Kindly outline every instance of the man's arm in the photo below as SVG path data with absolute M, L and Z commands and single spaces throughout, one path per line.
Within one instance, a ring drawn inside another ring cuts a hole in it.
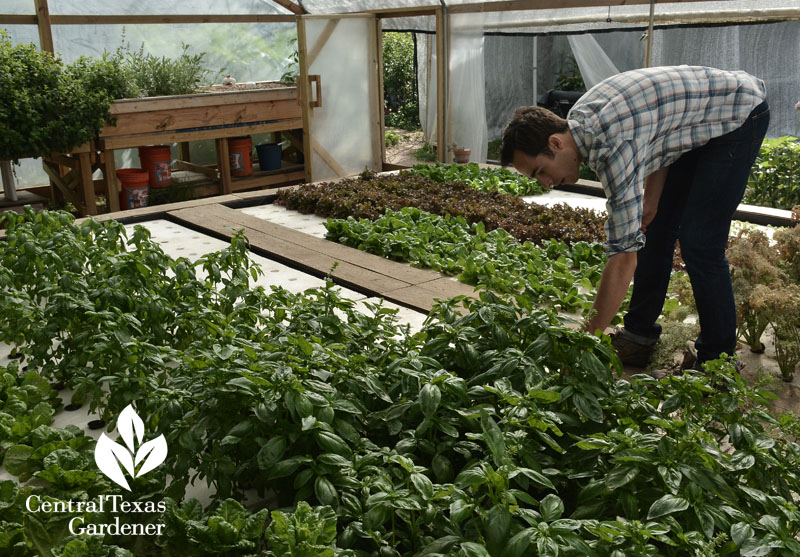
M 587 332 L 594 333 L 597 329 L 604 331 L 610 324 L 625 297 L 637 264 L 637 252 L 623 252 L 612 255 L 608 260 L 604 268 L 592 309 L 595 313 L 585 328 Z
M 661 196 L 668 172 L 669 166 L 655 171 L 646 177 L 644 183 L 643 208 L 641 228 L 643 232 L 646 232 L 646 228 L 656 215 L 659 201 Z

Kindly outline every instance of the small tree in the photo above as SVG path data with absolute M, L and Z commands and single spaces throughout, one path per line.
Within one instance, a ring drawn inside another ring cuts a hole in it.
M 419 112 L 419 103 L 416 85 L 415 57 L 413 38 L 411 33 L 386 32 L 383 36 L 384 97 L 385 106 L 388 110 L 386 125 L 412 130 L 420 129 Z

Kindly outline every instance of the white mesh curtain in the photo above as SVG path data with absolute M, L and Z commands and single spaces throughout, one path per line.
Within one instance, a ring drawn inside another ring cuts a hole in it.
M 483 13 L 461 14 L 449 16 L 449 37 L 450 41 L 448 94 L 447 109 L 448 143 L 471 149 L 471 162 L 485 162 L 487 152 L 488 136 L 486 118 L 484 78 L 484 58 Z
M 448 16 L 448 26 L 450 50 L 447 108 L 447 125 L 448 147 L 454 144 L 472 150 L 471 162 L 485 162 L 488 140 L 486 117 L 483 14 L 459 14 Z M 436 66 L 437 60 L 434 35 L 418 33 L 418 76 L 420 107 L 420 118 L 425 138 L 430 143 L 439 145 L 436 133 L 437 117 L 437 91 Z
M 569 35 L 568 40 L 574 56 L 577 62 L 587 90 L 606 78 L 607 78 L 620 72 L 617 68 L 595 38 L 589 34 L 584 34 L 580 35 Z
M 679 28 L 654 31 L 653 65 L 670 65 L 681 64 L 710 66 L 730 70 L 742 70 L 765 80 L 771 115 L 767 137 L 776 137 L 796 134 L 798 113 L 794 106 L 800 99 L 800 21 L 788 21 L 779 23 L 709 28 Z

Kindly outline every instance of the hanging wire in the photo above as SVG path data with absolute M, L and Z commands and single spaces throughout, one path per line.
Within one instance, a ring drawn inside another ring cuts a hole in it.
M 608 8 L 608 14 L 606 20 L 607 23 L 611 23 L 612 22 L 611 15 L 611 5 L 609 5 Z

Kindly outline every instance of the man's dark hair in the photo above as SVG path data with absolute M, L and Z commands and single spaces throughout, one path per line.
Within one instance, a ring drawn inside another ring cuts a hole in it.
M 501 150 L 501 164 L 506 167 L 512 163 L 515 151 L 520 151 L 533 157 L 543 154 L 553 157 L 553 153 L 549 147 L 548 142 L 550 135 L 568 131 L 567 121 L 544 107 L 529 106 L 518 108 L 507 125 L 503 134 Z

